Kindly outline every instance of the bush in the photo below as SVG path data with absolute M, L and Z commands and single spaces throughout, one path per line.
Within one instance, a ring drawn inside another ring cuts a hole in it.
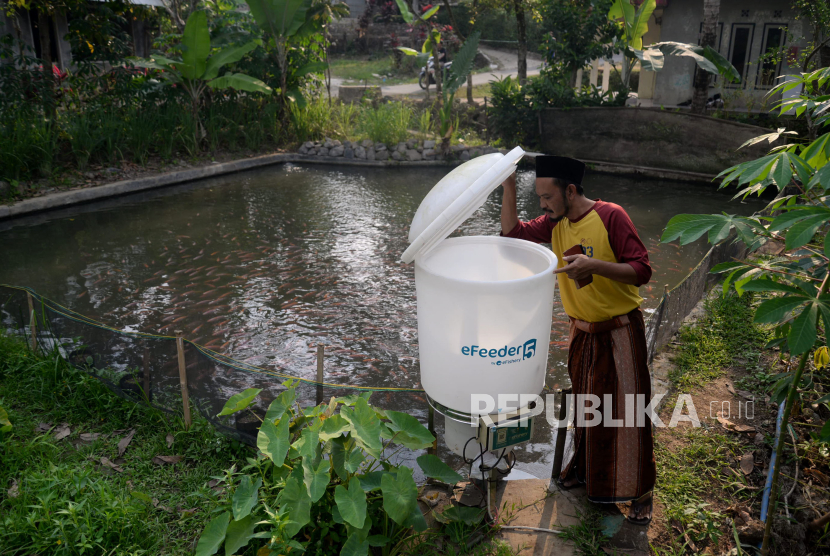
M 408 128 L 413 117 L 413 109 L 401 101 L 379 105 L 376 109 L 368 106 L 362 109 L 359 128 L 361 133 L 366 135 L 370 140 L 388 145 L 392 145 L 405 140 L 409 138 Z

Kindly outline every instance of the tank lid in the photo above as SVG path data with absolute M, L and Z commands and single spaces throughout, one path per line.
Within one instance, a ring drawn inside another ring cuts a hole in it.
M 495 153 L 484 155 L 468 161 L 454 169 L 438 182 L 426 196 L 416 212 L 411 225 L 409 236 L 410 245 L 404 252 L 401 259 L 404 263 L 411 263 L 417 257 L 427 254 L 440 242 L 448 236 L 483 204 L 490 193 L 498 186 L 515 170 L 515 166 L 525 153 L 521 147 L 516 147 L 507 154 Z

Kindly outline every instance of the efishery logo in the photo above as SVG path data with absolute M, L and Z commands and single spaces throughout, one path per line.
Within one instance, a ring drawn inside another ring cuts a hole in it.
M 477 356 L 483 358 L 499 358 L 499 360 L 491 363 L 495 365 L 499 365 L 513 363 L 532 358 L 536 353 L 536 339 L 531 339 L 520 345 L 511 347 L 506 345 L 501 348 L 494 348 L 486 349 L 477 345 L 463 346 L 460 351 L 464 355 L 473 357 Z M 515 359 L 502 359 L 506 357 L 515 357 Z

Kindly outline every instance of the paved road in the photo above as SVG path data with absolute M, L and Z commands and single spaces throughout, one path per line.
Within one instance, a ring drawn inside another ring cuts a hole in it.
M 479 51 L 488 56 L 494 63 L 491 72 L 473 74 L 473 85 L 481 85 L 508 76 L 517 77 L 518 62 L 516 54 L 492 49 L 485 47 L 479 47 Z M 382 95 L 421 95 L 425 93 L 417 83 L 382 87 Z M 527 62 L 528 66 L 528 76 L 538 75 L 542 62 L 541 56 L 529 53 Z M 332 96 L 337 98 L 339 87 L 343 83 L 342 79 L 332 78 Z M 430 87 L 433 92 L 434 87 Z

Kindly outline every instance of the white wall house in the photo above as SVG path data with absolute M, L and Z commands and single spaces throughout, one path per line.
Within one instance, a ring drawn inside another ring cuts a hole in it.
M 769 109 L 774 101 L 765 97 L 776 82 L 775 78 L 783 74 L 800 72 L 800 68 L 786 60 L 776 63 L 758 60 L 766 51 L 783 47 L 789 59 L 795 60 L 812 38 L 812 30 L 801 20 L 797 20 L 788 0 L 721 0 L 719 21 L 716 37 L 716 49 L 733 64 L 741 75 L 741 82 L 737 84 L 724 83 L 719 77 L 710 79 L 710 97 L 719 92 L 729 108 L 761 111 Z M 703 21 L 703 0 L 658 0 L 658 6 L 649 22 L 649 31 L 644 38 L 644 44 L 665 41 L 674 41 L 699 45 Z M 645 106 L 650 99 L 654 106 L 674 106 L 692 99 L 695 64 L 690 58 L 669 57 L 661 73 L 641 72 L 638 95 Z

